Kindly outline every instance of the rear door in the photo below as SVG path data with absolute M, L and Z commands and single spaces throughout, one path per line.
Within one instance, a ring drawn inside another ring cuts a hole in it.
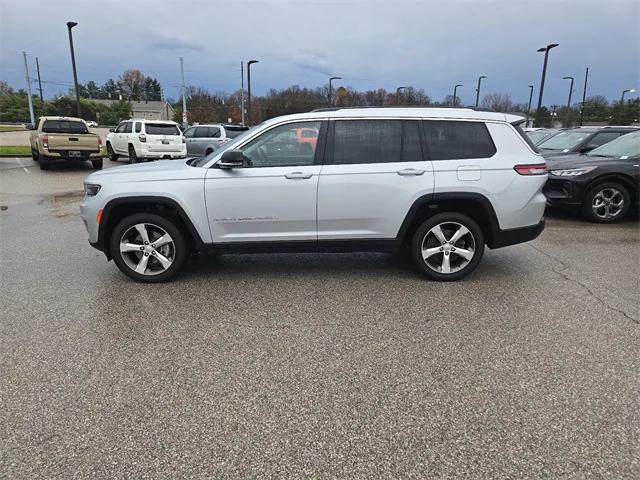
M 318 189 L 318 240 L 357 239 L 390 239 L 395 238 L 410 207 L 417 198 L 433 193 L 433 172 L 431 163 L 423 158 L 419 119 L 350 119 L 331 121 L 325 163 L 321 171 Z M 311 145 L 307 137 L 304 144 Z
M 185 141 L 187 148 L 187 155 L 197 155 L 196 150 L 197 150 L 196 146 L 196 142 L 195 135 L 196 127 L 191 127 L 184 131 L 184 135 Z

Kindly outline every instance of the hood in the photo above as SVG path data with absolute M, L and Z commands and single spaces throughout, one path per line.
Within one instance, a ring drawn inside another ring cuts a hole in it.
M 573 152 L 565 152 L 562 150 L 544 150 L 539 148 L 539 153 L 546 159 L 552 157 L 570 156 L 577 155 Z
M 86 183 L 110 181 L 133 182 L 137 181 L 182 179 L 191 178 L 203 178 L 207 169 L 187 165 L 187 159 L 181 159 L 179 160 L 164 160 L 120 166 L 102 170 L 91 174 L 85 180 Z
M 576 168 L 580 167 L 598 165 L 603 163 L 603 161 L 609 163 L 616 158 L 614 157 L 604 157 L 592 156 L 581 154 L 567 154 L 563 155 L 553 156 L 546 158 L 547 170 L 557 169 Z

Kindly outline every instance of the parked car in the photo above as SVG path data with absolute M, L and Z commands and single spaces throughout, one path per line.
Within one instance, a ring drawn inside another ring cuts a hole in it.
M 98 123 L 95 121 L 86 121 L 87 126 L 93 128 L 98 127 Z
M 38 161 L 41 170 L 48 170 L 53 162 L 62 160 L 71 161 L 91 161 L 93 169 L 102 169 L 103 161 L 101 151 L 102 141 L 99 135 L 90 133 L 84 120 L 78 118 L 68 117 L 49 116 L 40 118 L 35 127 L 31 126 L 30 143 L 33 160 Z
M 577 127 L 562 131 L 538 144 L 537 147 L 544 157 L 564 155 L 570 155 L 578 153 L 585 153 L 609 142 L 625 134 L 638 130 L 638 128 L 630 127 Z
M 122 121 L 116 129 L 111 129 L 106 138 L 107 153 L 110 160 L 116 162 L 120 156 L 127 156 L 132 164 L 146 160 L 167 159 L 181 159 L 186 157 L 187 150 L 182 133 L 175 122 L 169 121 L 137 119 Z
M 544 228 L 545 195 L 541 191 L 548 177 L 544 161 L 519 127 L 522 117 L 467 109 L 398 108 L 345 109 L 335 108 L 273 118 L 246 132 L 208 156 L 180 161 L 162 161 L 154 165 L 131 165 L 87 176 L 81 210 L 91 245 L 105 253 L 127 276 L 142 282 L 164 282 L 180 271 L 190 251 L 227 253 L 293 251 L 392 251 L 407 246 L 419 271 L 434 280 L 457 280 L 471 273 L 480 262 L 486 244 L 493 249 L 533 240 Z M 298 141 L 297 130 L 310 129 L 320 132 L 314 149 Z
M 187 154 L 190 156 L 200 156 L 207 155 L 211 153 L 249 129 L 249 127 L 243 125 L 221 124 L 208 124 L 204 125 L 196 125 L 185 130 L 184 135 L 187 147 Z
M 524 131 L 534 144 L 534 145 L 538 145 L 548 139 L 555 135 L 563 130 L 560 129 L 535 128 L 537 129 L 529 129 Z
M 581 214 L 589 220 L 602 223 L 611 223 L 625 218 L 633 204 L 637 210 L 639 201 L 640 167 L 640 130 L 622 136 L 583 155 L 575 155 L 547 158 L 549 178 L 544 190 L 550 206 L 563 208 Z
M 311 128 L 300 128 L 295 130 L 296 137 L 298 144 L 308 144 L 312 150 L 315 150 L 317 143 L 317 139 L 319 134 L 318 130 Z

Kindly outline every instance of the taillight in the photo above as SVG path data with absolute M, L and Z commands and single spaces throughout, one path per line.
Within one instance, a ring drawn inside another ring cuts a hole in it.
M 43 135 L 42 138 L 42 142 L 43 148 L 48 148 L 48 135 Z
M 97 143 L 100 148 L 102 145 L 102 141 L 101 137 L 98 137 L 97 139 Z
M 147 139 L 146 140 L 146 135 L 144 134 L 140 134 L 139 137 L 140 142 L 145 143 Z
M 547 173 L 546 166 L 545 162 L 540 164 L 528 164 L 518 165 L 514 166 L 514 170 L 521 175 L 543 175 Z

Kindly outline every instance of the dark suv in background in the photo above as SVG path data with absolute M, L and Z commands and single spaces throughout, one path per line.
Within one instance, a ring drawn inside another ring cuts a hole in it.
M 562 131 L 542 142 L 537 144 L 537 148 L 544 157 L 567 155 L 586 153 L 619 137 L 628 133 L 638 130 L 638 128 L 630 127 L 578 127 Z

